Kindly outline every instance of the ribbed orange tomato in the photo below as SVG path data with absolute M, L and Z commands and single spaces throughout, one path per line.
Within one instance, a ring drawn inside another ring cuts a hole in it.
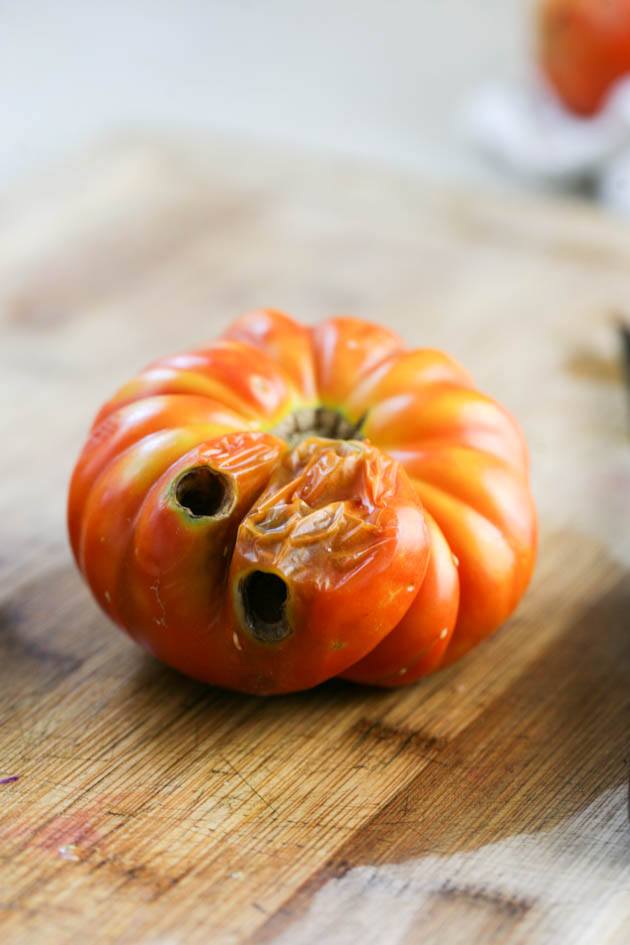
M 535 557 L 536 517 L 529 485 L 527 449 L 517 424 L 502 407 L 476 390 L 468 374 L 454 360 L 435 350 L 410 350 L 388 329 L 352 318 L 332 318 L 309 330 L 280 312 L 267 310 L 245 315 L 211 346 L 154 362 L 121 390 L 100 411 L 75 469 L 69 494 L 69 530 L 76 560 L 100 605 L 127 633 L 162 660 L 196 678 L 228 688 L 266 694 L 301 690 L 338 674 L 363 683 L 391 686 L 409 683 L 456 659 L 498 627 L 510 615 L 529 582 Z
M 630 0 L 539 0 L 538 27 L 540 60 L 543 70 L 568 108 L 581 115 L 588 116 L 594 114 L 602 105 L 613 84 L 621 77 L 630 73 Z

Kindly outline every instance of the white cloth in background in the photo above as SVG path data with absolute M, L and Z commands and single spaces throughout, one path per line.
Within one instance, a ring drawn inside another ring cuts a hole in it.
M 569 187 L 593 182 L 595 193 L 608 205 L 630 215 L 630 77 L 626 77 L 614 87 L 603 109 L 593 118 L 580 118 L 567 111 L 560 102 L 538 78 L 517 86 L 496 82 L 480 88 L 473 96 L 464 114 L 465 131 L 470 140 L 491 159 L 513 173 L 551 187 Z

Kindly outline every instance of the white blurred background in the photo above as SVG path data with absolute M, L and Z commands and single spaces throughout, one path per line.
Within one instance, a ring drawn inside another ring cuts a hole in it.
M 532 40 L 530 0 L 289 0 L 64 0 L 0 0 L 0 189 L 47 164 L 63 162 L 64 154 L 120 129 L 157 128 L 238 132 L 257 138 L 322 150 L 350 153 L 406 166 L 438 178 L 505 183 L 461 138 L 457 119 L 463 104 L 475 85 L 491 77 L 509 78 L 525 74 Z

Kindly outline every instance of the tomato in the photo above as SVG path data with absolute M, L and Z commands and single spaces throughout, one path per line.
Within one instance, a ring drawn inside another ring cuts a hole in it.
M 612 85 L 625 74 L 630 73 L 630 0 L 541 0 L 538 17 L 539 55 L 543 70 L 560 97 L 570 110 L 587 117 L 597 112 L 602 105 Z
M 245 315 L 211 346 L 155 361 L 115 395 L 99 412 L 73 474 L 68 503 L 69 531 L 75 558 L 101 608 L 128 634 L 157 657 L 188 675 L 223 687 L 263 694 L 299 691 L 338 674 L 361 683 L 392 686 L 409 683 L 458 658 L 503 623 L 522 596 L 534 567 L 537 520 L 529 485 L 527 446 L 516 423 L 502 407 L 478 391 L 462 366 L 436 350 L 410 350 L 388 329 L 352 318 L 332 318 L 310 330 L 280 312 L 267 310 Z

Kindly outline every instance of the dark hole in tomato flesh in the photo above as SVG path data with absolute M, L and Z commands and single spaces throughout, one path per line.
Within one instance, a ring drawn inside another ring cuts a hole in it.
M 288 596 L 288 589 L 284 580 L 277 574 L 256 570 L 247 575 L 241 583 L 241 596 L 248 626 L 254 637 L 262 642 L 277 642 L 288 636 L 291 631 L 287 620 L 286 607 Z
M 214 517 L 224 511 L 230 499 L 228 484 L 223 476 L 215 470 L 207 466 L 200 466 L 189 470 L 181 476 L 176 486 L 175 492 L 177 503 L 195 517 Z

